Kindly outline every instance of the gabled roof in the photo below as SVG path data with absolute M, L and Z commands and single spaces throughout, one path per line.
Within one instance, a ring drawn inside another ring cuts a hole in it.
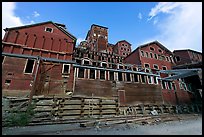
M 129 43 L 129 42 L 125 40 L 121 40 L 116 43 L 116 44 L 120 42 L 125 42 L 129 44 L 129 45 L 133 45 Z
M 127 56 L 125 58 L 129 56 L 139 49 L 150 45 L 152 44 L 156 44 L 162 49 L 163 49 L 171 54 L 174 54 L 159 42 L 156 40 L 145 44 L 143 44 L 139 46 Z
M 33 26 L 37 26 L 50 23 L 52 24 L 60 30 L 65 34 L 70 37 L 75 41 L 78 39 L 70 33 L 68 31 L 61 27 L 59 26 L 63 26 L 63 24 L 55 23 L 51 21 L 46 21 L 48 22 L 43 22 L 29 25 L 19 26 L 19 27 L 5 28 L 4 31 L 14 30 L 17 29 L 28 28 Z M 64 26 L 65 28 L 65 25 Z
M 92 24 L 91 27 L 92 28 L 94 26 L 101 27 L 107 29 L 109 28 L 102 26 L 96 24 Z
M 188 51 L 195 52 L 199 54 L 203 54 L 202 53 L 194 50 L 188 49 L 183 49 L 181 50 L 174 50 L 173 53 L 183 51 Z

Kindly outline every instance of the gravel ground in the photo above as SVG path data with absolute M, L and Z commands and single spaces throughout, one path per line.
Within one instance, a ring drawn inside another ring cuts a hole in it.
M 199 116 L 191 119 L 185 120 L 175 121 L 171 121 L 162 123 L 154 124 L 153 125 L 149 124 L 142 125 L 130 123 L 126 124 L 121 124 L 116 126 L 110 127 L 100 128 L 93 127 L 89 129 L 85 129 L 81 127 L 80 130 L 65 131 L 67 130 L 65 129 L 75 128 L 79 128 L 79 124 L 69 124 L 47 125 L 33 126 L 21 127 L 17 127 L 5 128 L 7 127 L 2 128 L 2 134 L 5 135 L 20 135 L 27 134 L 54 135 L 202 135 L 202 115 Z

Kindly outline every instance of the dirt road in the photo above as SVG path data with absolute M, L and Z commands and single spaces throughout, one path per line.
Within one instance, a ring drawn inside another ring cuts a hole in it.
M 89 129 L 81 128 L 77 130 L 69 130 L 72 128 L 79 128 L 79 124 L 71 124 L 46 125 L 34 126 L 20 127 L 2 128 L 2 134 L 5 135 L 23 135 L 27 134 L 50 135 L 202 135 L 202 115 L 186 120 L 174 121 L 165 122 L 154 124 L 147 124 L 143 125 L 131 123 L 126 124 L 122 124 L 115 126 L 102 128 L 98 127 L 92 127 Z

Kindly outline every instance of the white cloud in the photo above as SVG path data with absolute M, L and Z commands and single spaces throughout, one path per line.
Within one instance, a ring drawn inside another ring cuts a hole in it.
M 36 11 L 34 11 L 33 16 L 36 17 L 40 16 L 40 14 Z
M 139 20 L 140 19 L 142 19 L 142 14 L 140 12 L 138 15 Z
M 191 2 L 193 3 L 187 2 L 178 2 L 174 3 L 170 2 L 163 2 L 165 3 L 160 3 L 153 8 L 151 10 L 149 14 L 150 19 L 155 18 L 159 16 L 159 13 L 165 13 L 167 16 L 161 19 L 161 17 L 159 22 L 157 22 L 156 26 L 159 30 L 158 32 L 159 34 L 153 38 L 159 41 L 164 44 L 167 48 L 171 50 L 171 51 L 179 49 L 190 49 L 202 52 L 202 3 L 200 2 Z
M 16 7 L 16 4 L 13 2 L 2 2 L 2 39 L 5 33 L 3 29 L 11 27 L 21 26 L 24 25 L 24 24 L 20 18 L 21 17 L 18 17 L 16 16 L 14 11 Z
M 83 38 L 78 38 L 76 44 L 77 45 L 79 45 L 81 41 L 85 41 L 84 40 Z

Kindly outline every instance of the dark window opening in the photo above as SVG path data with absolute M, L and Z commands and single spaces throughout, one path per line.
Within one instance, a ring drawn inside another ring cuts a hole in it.
M 107 64 L 106 63 L 102 63 L 102 67 L 105 68 L 107 67 Z
M 151 52 L 150 54 L 150 58 L 153 58 L 153 54 Z
M 84 60 L 84 65 L 89 65 L 89 61 Z
M 100 57 L 99 55 L 98 60 L 101 60 L 101 56 Z
M 105 71 L 104 70 L 100 70 L 100 79 L 106 80 L 105 79 Z
M 81 60 L 77 59 L 76 58 L 76 63 L 80 65 L 81 65 Z
M 175 83 L 172 83 L 172 89 L 175 90 L 176 90 L 176 86 Z
M 34 64 L 34 60 L 28 60 L 26 65 L 25 72 L 26 73 L 32 73 Z
M 118 79 L 119 81 L 123 81 L 122 74 L 121 72 L 118 72 Z
M 51 28 L 46 28 L 45 31 L 48 32 L 52 33 L 53 31 L 53 29 Z
M 158 49 L 158 52 L 162 53 L 162 50 L 160 49 Z
M 123 69 L 123 66 L 119 66 L 119 69 Z
M 137 68 L 133 68 L 133 71 L 137 71 Z
M 154 54 L 155 59 L 159 59 L 158 58 L 157 54 Z
M 151 76 L 147 76 L 148 78 L 148 83 L 151 84 L 152 82 Z
M 126 75 L 127 81 L 131 81 L 130 74 L 131 73 L 126 73 Z
M 163 65 L 162 70 L 166 70 L 168 69 L 164 66 Z
M 5 56 L 2 56 L 2 64 L 5 58 Z
M 10 86 L 11 80 L 7 80 L 9 79 L 5 80 L 5 84 L 9 84 Z
M 95 79 L 95 70 L 91 69 L 90 70 L 90 79 Z
M 114 72 L 112 71 L 110 71 L 109 75 L 110 73 L 110 80 L 113 81 L 114 79 Z
M 96 67 L 98 63 L 97 62 L 93 62 L 92 65 Z
M 146 83 L 145 76 L 146 75 L 141 75 L 141 81 L 142 83 Z
M 134 82 L 139 82 L 138 75 L 136 74 L 134 74 Z
M 165 89 L 166 89 L 165 81 L 160 82 L 162 83 L 162 88 Z
M 79 68 L 78 77 L 80 78 L 84 78 L 84 69 L 83 68 Z
M 180 61 L 180 57 L 178 56 L 176 56 L 176 61 Z
M 65 65 L 64 63 L 63 68 L 63 73 L 67 73 L 65 74 L 69 73 L 70 65 Z
M 154 51 L 154 48 L 152 47 L 150 47 L 150 50 Z
M 154 81 L 154 84 L 158 84 L 157 77 L 153 77 Z
M 158 68 L 159 70 L 158 65 L 153 65 L 154 67 L 154 69 L 158 70 Z
M 150 57 L 148 55 L 148 52 L 146 52 L 146 57 Z
M 149 69 L 145 69 L 145 72 L 150 73 L 150 70 Z
M 145 67 L 148 68 L 150 67 L 149 64 L 145 64 Z
M 115 69 L 117 69 L 117 65 L 116 64 L 112 64 L 112 68 Z

